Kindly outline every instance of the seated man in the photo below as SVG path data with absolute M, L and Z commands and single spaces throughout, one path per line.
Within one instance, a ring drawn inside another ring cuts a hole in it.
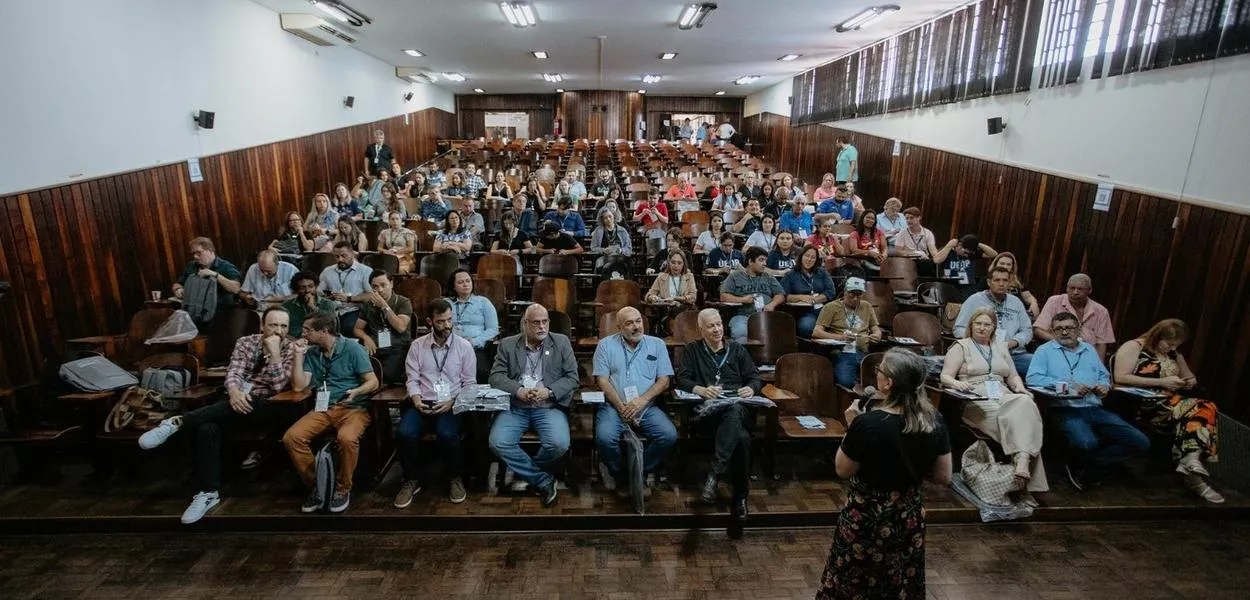
M 1109 392 L 1111 384 L 1109 372 L 1091 345 L 1079 339 L 1080 322 L 1077 316 L 1068 312 L 1060 312 L 1053 317 L 1048 335 L 1052 339 L 1039 347 L 1031 360 L 1026 379 L 1027 386 L 1054 388 L 1057 383 L 1065 383 L 1069 394 L 1080 394 L 1079 398 L 1053 400 L 1049 412 L 1070 446 L 1070 457 L 1067 463 L 1067 474 L 1073 486 L 1080 490 L 1086 485 L 1097 481 L 1109 467 L 1122 463 L 1132 454 L 1145 452 L 1150 446 L 1147 436 L 1115 414 L 1103 408 L 1101 399 Z
M 558 229 L 563 232 L 572 236 L 583 237 L 587 234 L 586 226 L 583 218 L 579 212 L 572 210 L 572 204 L 571 200 L 567 198 L 561 198 L 557 206 L 557 210 L 548 211 L 543 219 L 548 222 L 554 222 L 558 225 Z
M 645 201 L 640 201 L 635 208 L 633 215 L 633 221 L 639 224 L 647 239 L 663 239 L 669 223 L 668 207 L 666 203 L 660 201 L 659 190 L 652 190 Z
M 584 251 L 581 245 L 568 233 L 561 231 L 559 224 L 553 221 L 546 221 L 543 226 L 541 234 L 535 251 L 539 254 L 579 254 Z
M 252 306 L 256 306 L 262 311 L 272 306 L 280 304 L 291 297 L 291 281 L 298 270 L 295 265 L 278 259 L 277 251 L 266 249 L 258 254 L 256 263 L 250 266 L 244 278 L 239 295 L 243 302 Z
M 567 412 L 571 405 L 573 392 L 579 387 L 579 372 L 571 344 L 565 335 L 549 332 L 550 322 L 547 309 L 535 303 L 527 309 L 523 318 L 523 333 L 506 338 L 499 343 L 489 382 L 492 387 L 508 392 L 512 397 L 511 410 L 497 414 L 489 436 L 489 446 L 505 465 L 540 495 L 544 507 L 549 507 L 557 501 L 557 486 L 554 476 L 545 470 L 568 451 L 570 440 Z M 535 430 L 542 444 L 536 457 L 531 458 L 518 444 L 522 436 L 530 428 Z
M 484 218 L 482 214 L 476 211 L 476 200 L 467 198 L 462 201 L 460 213 L 462 217 L 462 224 L 464 231 L 467 231 L 472 237 L 473 247 L 474 251 L 480 251 L 483 246 L 483 234 L 486 230 Z
M 758 199 L 752 198 L 747 200 L 745 209 L 737 221 L 730 226 L 731 231 L 748 237 L 757 231 L 762 228 L 762 219 L 764 215 Z
M 271 409 L 268 398 L 284 390 L 289 384 L 296 355 L 303 352 L 307 345 L 305 341 L 288 337 L 289 315 L 283 308 L 271 307 L 263 314 L 261 333 L 238 338 L 232 353 L 225 382 L 228 401 L 219 401 L 162 421 L 158 426 L 140 436 L 138 443 L 142 449 L 151 449 L 161 445 L 176 432 L 185 429 L 191 437 L 193 452 L 193 485 L 198 491 L 181 517 L 182 524 L 190 524 L 199 520 L 220 502 L 221 445 L 223 436 L 228 430 L 250 425 L 264 426 Z
M 291 379 L 293 391 L 302 392 L 311 388 L 316 398 L 313 411 L 306 414 L 287 430 L 282 441 L 298 474 L 310 491 L 300 510 L 305 513 L 318 511 L 324 502 L 316 488 L 314 458 L 310 445 L 313 439 L 329 429 L 335 429 L 339 456 L 337 478 L 329 507 L 331 512 L 340 513 L 348 509 L 354 473 L 359 453 L 359 441 L 370 422 L 370 414 L 367 409 L 368 395 L 378 388 L 379 383 L 364 348 L 338 333 L 334 314 L 316 313 L 305 321 L 303 334 L 308 343 L 306 354 L 303 347 L 297 347 Z
M 738 314 L 732 317 L 729 324 L 730 336 L 739 343 L 744 343 L 747 338 L 747 323 L 750 314 L 760 311 L 771 311 L 785 302 L 785 293 L 777 279 L 766 273 L 767 259 L 767 252 L 760 247 L 750 247 L 745 254 L 746 268 L 732 271 L 721 284 L 719 302 L 739 304 Z
M 413 308 L 409 298 L 393 292 L 393 282 L 386 270 L 371 271 L 369 279 L 371 291 L 365 294 L 367 300 L 363 303 L 352 334 L 372 357 L 376 355 L 382 364 L 384 380 L 388 382 L 404 381 L 404 362 L 411 339 L 411 323 L 413 316 Z
M 913 206 L 902 211 L 907 224 L 906 228 L 898 233 L 895 238 L 895 247 L 892 255 L 916 259 L 918 274 L 922 276 L 933 276 L 935 272 L 934 258 L 938 252 L 935 243 L 935 237 L 932 231 L 922 226 L 922 214 L 919 208 Z
M 779 231 L 790 231 L 800 243 L 815 231 L 813 227 L 812 214 L 806 211 L 806 200 L 802 196 L 794 198 L 789 210 L 781 213 L 779 223 Z
M 835 224 L 842 223 L 850 223 L 854 221 L 855 213 L 855 207 L 853 201 L 849 199 L 848 192 L 845 185 L 838 185 L 834 197 L 820 202 L 817 207 L 814 219 L 818 222 L 829 220 Z
M 447 299 L 435 298 L 426 305 L 425 310 L 431 332 L 414 341 L 406 357 L 406 391 L 412 406 L 405 407 L 395 435 L 399 459 L 403 472 L 403 482 L 393 504 L 396 508 L 406 508 L 421 490 L 419 457 L 420 439 L 426 427 L 434 427 L 446 473 L 449 478 L 449 499 L 454 505 L 463 502 L 467 496 L 462 478 L 463 454 L 461 443 L 461 416 L 451 412 L 460 390 L 474 388 L 477 363 L 476 355 L 469 340 L 453 333 L 453 310 Z
M 866 287 L 865 281 L 857 277 L 850 277 L 845 281 L 843 297 L 825 305 L 819 314 L 813 333 L 813 339 L 829 339 L 843 341 L 848 344 L 834 357 L 835 377 L 837 384 L 846 388 L 854 388 L 859 379 L 860 364 L 868 351 L 870 343 L 881 340 L 881 331 L 875 309 L 863 297 Z
M 369 300 L 370 287 L 368 282 L 373 268 L 356 261 L 357 251 L 350 241 L 341 240 L 335 244 L 333 252 L 337 264 L 325 268 L 320 275 L 319 292 L 336 302 L 340 331 L 345 335 L 353 335 L 355 328 L 355 323 L 359 316 L 360 304 Z
M 528 197 L 524 191 L 520 191 L 514 199 L 512 203 L 511 208 L 517 229 L 530 238 L 536 237 L 540 225 L 535 214 L 534 210 L 527 208 Z M 500 233 L 502 226 L 502 218 L 496 229 L 496 233 Z
M 620 332 L 601 339 L 595 350 L 592 374 L 606 401 L 597 408 L 595 422 L 595 443 L 599 450 L 601 474 L 606 488 L 615 489 L 623 496 L 631 492 L 628 485 L 618 486 L 616 482 L 629 473 L 623 473 L 620 443 L 626 427 L 638 427 L 649 440 L 644 452 L 642 468 L 644 476 L 655 474 L 666 454 L 676 442 L 677 432 L 663 410 L 655 401 L 668 387 L 673 371 L 666 346 L 662 339 L 644 334 L 642 313 L 632 307 L 624 307 L 616 313 Z M 650 481 L 643 491 L 644 497 L 650 497 Z
M 723 232 L 720 237 L 719 246 L 710 251 L 705 264 L 704 273 L 715 272 L 727 273 L 732 270 L 745 266 L 745 259 L 742 253 L 735 248 L 735 237 L 733 233 Z
M 976 309 L 986 307 L 995 311 L 998 322 L 996 334 L 999 340 L 1005 343 L 1011 352 L 1016 371 L 1022 378 L 1027 373 L 1032 356 L 1026 349 L 1027 344 L 1033 339 L 1033 330 L 1030 318 L 1022 301 L 1015 296 L 1008 293 L 1008 287 L 1011 275 L 1006 267 L 998 266 L 990 271 L 987 290 L 969 297 L 962 305 L 952 329 L 955 338 L 966 337 L 969 320 Z
M 1092 288 L 1092 281 L 1087 274 L 1078 273 L 1069 278 L 1066 289 L 1067 293 L 1055 295 L 1048 298 L 1033 325 L 1034 336 L 1042 340 L 1056 339 L 1051 334 L 1053 316 L 1063 312 L 1074 314 L 1080 326 L 1079 336 L 1082 341 L 1090 344 L 1096 349 L 1099 361 L 1104 361 L 1108 345 L 1115 342 L 1111 319 L 1108 310 L 1101 304 L 1089 298 Z
M 318 278 L 310 272 L 300 271 L 291 278 L 290 291 L 295 295 L 281 305 L 290 315 L 290 323 L 289 335 L 294 338 L 302 338 L 303 322 L 309 316 L 318 312 L 334 313 L 337 305 L 332 301 L 321 296 L 318 292 Z
M 184 301 L 184 306 L 188 300 L 184 297 L 186 284 L 190 278 L 197 277 L 212 281 L 216 288 L 216 302 L 217 310 L 235 306 L 241 285 L 242 276 L 237 267 L 217 255 L 213 242 L 208 237 L 197 237 L 190 241 L 192 260 L 187 264 L 172 288 L 175 297 Z
M 698 395 L 706 401 L 725 396 L 749 397 L 760 393 L 762 384 L 753 360 L 743 346 L 725 339 L 722 319 L 717 309 L 700 310 L 698 324 L 702 339 L 685 345 L 676 374 L 676 388 Z M 731 509 L 739 534 L 747 515 L 747 501 L 749 486 L 751 428 L 755 421 L 755 411 L 741 403 L 734 403 L 714 412 L 700 413 L 696 418 L 696 428 L 714 439 L 714 457 L 700 495 L 702 501 L 713 504 L 716 500 L 718 479 L 728 472 L 733 492 Z

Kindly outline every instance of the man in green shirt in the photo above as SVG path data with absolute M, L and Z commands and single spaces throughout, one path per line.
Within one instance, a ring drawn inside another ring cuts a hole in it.
M 308 342 L 307 349 L 299 348 L 294 358 L 291 380 L 292 389 L 297 392 L 312 389 L 315 395 L 314 409 L 289 428 L 282 440 L 299 475 L 311 492 L 301 508 L 304 513 L 316 512 L 324 503 L 316 488 L 314 458 L 309 444 L 315 437 L 330 429 L 335 429 L 339 460 L 336 484 L 330 503 L 330 511 L 336 513 L 344 512 L 349 504 L 353 477 L 359 454 L 359 441 L 371 420 L 366 406 L 369 394 L 378 388 L 379 384 L 365 349 L 358 343 L 339 335 L 337 317 L 331 312 L 314 314 L 303 323 L 303 336 Z
M 367 299 L 362 305 L 359 318 L 354 327 L 353 334 L 369 354 L 377 357 L 382 362 L 384 379 L 387 383 L 405 381 L 405 368 L 404 363 L 411 340 L 410 328 L 414 310 L 409 298 L 393 292 L 393 280 L 386 271 L 376 270 L 370 274 L 369 283 L 372 290 L 366 294 Z
M 289 335 L 294 338 L 302 338 L 303 322 L 309 316 L 318 312 L 334 313 L 336 309 L 336 303 L 319 295 L 317 290 L 319 282 L 318 277 L 312 273 L 301 271 L 292 277 L 290 285 L 295 297 L 283 303 L 282 307 L 290 314 L 290 324 Z
M 819 315 L 813 333 L 813 338 L 837 340 L 847 343 L 835 356 L 835 379 L 838 385 L 852 389 L 858 380 L 860 363 L 868 351 L 870 342 L 880 341 L 882 336 L 877 316 L 871 304 L 863 298 L 867 283 L 859 277 L 850 277 L 845 281 L 843 297 L 824 306 Z

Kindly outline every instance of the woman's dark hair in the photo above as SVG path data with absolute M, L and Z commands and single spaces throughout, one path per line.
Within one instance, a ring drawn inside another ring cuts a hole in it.
M 464 219 L 456 210 L 449 210 L 446 215 L 444 224 L 443 233 L 447 234 L 456 233 L 460 233 L 464 231 Z M 453 231 L 451 228 L 451 221 L 454 214 L 458 223 L 458 227 Z
M 936 423 L 936 411 L 923 389 L 927 375 L 927 366 L 918 355 L 900 348 L 895 348 L 886 352 L 879 367 L 882 373 L 891 380 L 892 385 L 887 398 L 888 403 L 902 408 L 904 421 L 903 434 L 929 433 L 933 431 Z
M 510 211 L 501 214 L 500 219 L 500 231 L 498 241 L 500 248 L 506 250 L 510 247 L 513 240 L 516 234 L 519 230 L 517 227 L 515 214 Z M 513 225 L 511 233 L 503 225 L 509 222 Z
M 279 232 L 279 235 L 295 234 L 295 230 L 290 228 L 289 224 L 293 215 L 300 223 L 302 225 L 304 220 L 298 212 L 294 211 L 289 211 L 285 216 Z
M 770 180 L 766 180 L 760 187 L 760 199 L 772 200 L 775 193 L 775 186 Z
M 388 182 L 381 185 L 380 191 L 389 191 L 393 195 L 397 194 L 397 189 L 395 185 L 389 182 Z
M 447 295 L 450 297 L 458 296 L 455 290 L 455 281 L 458 274 L 463 273 L 469 274 L 472 283 L 472 274 L 466 268 L 458 268 L 449 275 L 446 288 L 448 291 Z M 471 294 L 475 290 L 471 290 Z M 473 287 L 476 287 L 474 283 Z
M 871 213 L 874 217 L 874 224 L 872 227 L 874 242 L 875 240 L 875 233 L 877 229 L 876 224 L 876 211 L 867 208 L 855 221 L 854 228 L 862 241 L 868 233 L 868 229 L 864 222 L 867 215 Z
M 821 260 L 819 254 L 819 249 L 812 244 L 801 247 L 798 258 L 796 261 L 794 269 L 805 275 L 812 275 L 821 265 Z M 809 252 L 815 253 L 816 259 L 810 271 L 803 267 L 804 256 Z

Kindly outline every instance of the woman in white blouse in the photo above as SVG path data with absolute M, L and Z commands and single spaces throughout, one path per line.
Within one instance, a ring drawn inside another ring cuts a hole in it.
M 707 254 L 719 246 L 719 241 L 720 237 L 724 232 L 724 220 L 721 213 L 713 213 L 710 219 L 709 229 L 702 232 L 694 244 L 693 252 L 697 254 Z
M 767 252 L 771 251 L 777 240 L 777 229 L 776 220 L 771 214 L 765 213 L 761 219 L 761 227 L 750 235 L 745 243 L 743 251 L 752 246 L 759 247 Z

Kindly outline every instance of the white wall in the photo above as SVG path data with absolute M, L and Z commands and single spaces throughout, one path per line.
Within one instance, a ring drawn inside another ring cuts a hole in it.
M 1112 183 L 1156 195 L 1209 204 L 1240 212 L 1250 211 L 1250 58 L 1245 55 L 1005 96 L 831 123 L 835 127 L 1077 178 Z M 1002 116 L 1009 126 L 1004 133 L 990 137 L 986 132 L 986 118 Z
M 772 86 L 747 96 L 744 101 L 744 118 L 750 116 L 766 112 L 786 116 L 791 116 L 791 105 L 789 100 L 793 87 L 791 78 L 788 78 Z
M 454 95 L 436 86 L 406 83 L 394 76 L 394 67 L 348 47 L 317 47 L 280 29 L 278 14 L 248 0 L 40 0 L 36 2 L 4 2 L 0 9 L 0 77 L 9 86 L 0 103 L 0 193 L 34 188 L 209 155 L 373 121 L 433 106 L 454 113 Z M 217 112 L 214 130 L 198 132 L 190 116 L 197 108 Z M 344 108 L 343 98 L 355 96 L 354 109 Z M 410 103 L 401 98 L 408 90 L 416 95 Z

